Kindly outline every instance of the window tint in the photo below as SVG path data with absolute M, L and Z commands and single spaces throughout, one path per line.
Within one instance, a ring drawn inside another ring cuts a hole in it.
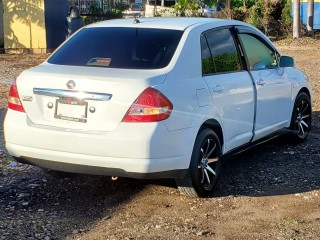
M 201 43 L 201 47 L 202 63 L 202 73 L 205 75 L 211 74 L 216 72 L 215 69 L 214 63 L 212 58 L 210 50 L 206 39 L 202 34 L 200 39 Z
M 168 65 L 184 32 L 176 30 L 156 29 L 132 28 L 85 28 L 78 33 L 67 42 L 55 53 L 51 56 L 48 62 L 54 64 L 84 66 L 93 66 L 115 68 L 142 69 L 155 69 L 162 68 Z
M 255 70 L 262 69 L 273 68 L 278 66 L 278 54 L 273 50 L 272 50 L 265 44 L 254 36 L 247 34 L 239 34 L 239 36 L 241 40 L 247 57 L 249 62 L 250 70 Z
M 203 64 L 203 70 L 204 74 L 212 73 L 214 68 L 214 73 L 228 72 L 241 70 L 241 66 L 239 57 L 234 40 L 231 33 L 229 29 L 223 29 L 219 30 L 208 31 L 204 34 L 208 43 L 212 59 L 214 66 L 210 68 L 207 66 L 209 61 L 207 59 L 206 64 Z M 206 52 L 205 46 L 202 50 L 203 54 Z M 203 61 L 204 63 L 204 56 Z M 202 55 L 205 56 L 207 55 Z

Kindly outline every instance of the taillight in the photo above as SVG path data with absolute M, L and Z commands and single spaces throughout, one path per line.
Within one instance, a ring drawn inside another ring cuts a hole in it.
M 167 119 L 170 115 L 173 108 L 172 104 L 162 93 L 157 90 L 153 88 L 149 87 L 142 92 L 129 109 L 126 114 L 122 121 L 125 122 L 154 122 L 161 121 Z
M 13 83 L 11 86 L 8 98 L 8 108 L 14 110 L 22 112 L 26 112 L 25 111 L 22 105 L 18 92 L 16 84 L 17 83 Z

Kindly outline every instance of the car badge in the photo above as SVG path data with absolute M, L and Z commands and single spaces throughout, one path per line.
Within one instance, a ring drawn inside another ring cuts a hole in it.
M 31 102 L 33 99 L 33 97 L 31 96 L 22 96 L 22 101 L 27 101 Z
M 74 89 L 76 85 L 74 81 L 73 80 L 69 80 L 66 85 L 68 88 L 69 89 Z

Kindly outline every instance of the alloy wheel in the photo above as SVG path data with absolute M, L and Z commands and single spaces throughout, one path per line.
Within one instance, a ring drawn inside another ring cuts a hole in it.
M 210 138 L 207 139 L 207 140 L 203 142 L 201 147 L 200 150 L 200 154 L 198 167 L 199 171 L 200 182 L 204 189 L 209 190 L 211 190 L 214 184 L 217 177 L 217 172 L 218 164 L 217 166 L 218 158 L 215 150 L 217 150 L 217 144 L 216 144 L 214 139 Z

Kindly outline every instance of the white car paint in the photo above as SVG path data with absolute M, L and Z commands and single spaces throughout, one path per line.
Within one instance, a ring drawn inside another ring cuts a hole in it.
M 249 71 L 202 76 L 201 65 L 200 34 L 207 30 L 227 26 L 245 26 L 258 34 L 269 43 L 271 42 L 257 30 L 248 24 L 226 20 L 195 18 L 148 18 L 139 20 L 141 23 L 133 24 L 132 19 L 105 21 L 88 26 L 88 28 L 122 27 L 172 29 L 185 31 L 169 64 L 165 68 L 154 70 L 136 70 L 55 65 L 45 62 L 39 66 L 23 72 L 16 80 L 17 86 L 26 113 L 8 109 L 4 124 L 4 131 L 7 151 L 15 158 L 40 159 L 41 163 L 36 160 L 32 162 L 44 167 L 43 162 L 52 161 L 56 163 L 55 169 L 65 170 L 62 165 L 66 163 L 83 166 L 83 172 L 91 166 L 110 169 L 109 174 L 113 174 L 113 169 L 119 169 L 127 173 L 149 174 L 188 169 L 195 140 L 201 126 L 208 120 L 213 120 L 220 125 L 223 135 L 222 154 L 226 153 L 251 141 L 256 140 L 278 130 L 289 126 L 294 101 L 299 91 L 304 87 L 311 93 L 310 85 L 305 75 L 295 68 Z M 35 88 L 55 90 L 67 90 L 66 84 L 71 79 L 76 82 L 76 91 L 113 95 L 108 101 L 88 100 L 88 108 L 93 107 L 97 110 L 93 113 L 88 112 L 87 123 L 82 123 L 54 118 L 54 109 L 47 108 L 49 103 L 55 104 L 59 97 L 45 96 L 33 93 Z M 169 118 L 163 121 L 148 123 L 130 123 L 121 121 L 132 104 L 142 91 L 149 87 L 157 89 L 172 102 L 173 110 Z M 262 79 L 266 82 L 262 87 L 256 84 Z M 175 177 L 164 173 L 162 177 Z
M 291 96 L 291 83 L 288 79 L 286 73 L 281 74 L 277 69 L 268 69 L 262 70 L 252 71 L 252 75 L 256 84 L 257 92 L 257 111 L 255 131 L 255 140 L 265 136 L 275 131 L 285 127 L 289 127 L 291 119 L 291 115 L 293 104 Z

